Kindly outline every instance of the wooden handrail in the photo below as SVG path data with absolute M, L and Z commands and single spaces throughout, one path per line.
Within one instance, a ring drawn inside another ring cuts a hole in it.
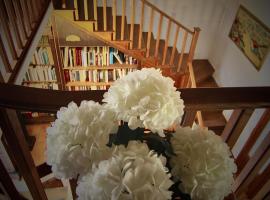
M 266 108 L 270 107 L 270 87 L 230 87 L 226 88 L 193 88 L 179 89 L 181 96 L 185 103 L 185 111 L 212 110 L 238 109 L 255 108 Z M 10 108 L 14 109 L 55 113 L 60 107 L 68 105 L 69 102 L 73 101 L 79 104 L 83 100 L 92 100 L 98 102 L 102 102 L 104 91 L 61 91 L 51 90 L 32 88 L 14 85 L 0 83 L 0 107 Z
M 156 11 L 160 13 L 165 17 L 169 19 L 168 20 L 172 21 L 174 23 L 184 29 L 188 32 L 192 34 L 195 33 L 183 25 L 179 22 L 177 21 L 173 18 L 167 14 L 151 3 L 146 0 L 140 0 L 150 7 Z

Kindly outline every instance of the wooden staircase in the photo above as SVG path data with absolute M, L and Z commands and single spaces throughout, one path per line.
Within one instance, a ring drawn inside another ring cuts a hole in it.
M 175 80 L 175 84 L 178 88 L 187 86 L 189 74 L 187 68 L 187 62 L 191 62 L 193 58 L 199 33 L 199 28 L 194 28 L 194 31 L 190 30 L 147 1 L 145 0 L 132 0 L 130 5 L 127 5 L 125 0 L 119 1 L 113 0 L 112 6 L 107 6 L 107 0 L 100 1 L 94 0 L 78 1 L 80 0 L 68 1 L 54 1 L 55 15 L 65 18 L 70 23 L 76 24 L 79 28 L 114 47 L 139 60 L 142 67 L 154 67 L 161 68 L 164 75 L 169 76 Z M 153 27 L 154 17 L 159 20 L 159 25 L 157 34 L 157 38 L 154 38 Z M 145 13 L 147 8 L 151 10 L 150 23 L 145 25 Z M 128 24 L 126 14 L 129 6 L 130 10 L 131 21 Z M 116 10 L 119 6 L 121 2 L 122 8 L 121 15 L 116 15 Z M 165 39 L 161 38 L 161 29 L 167 29 Z M 140 23 L 135 23 L 135 10 L 140 17 Z M 174 38 L 173 44 L 169 43 L 171 37 Z M 174 25 L 176 29 L 173 34 L 172 28 Z M 141 7 L 139 12 L 134 8 Z M 147 25 L 149 31 L 144 31 Z M 98 6 L 98 3 L 102 3 L 102 7 Z M 187 45 L 189 38 L 192 41 Z M 177 46 L 182 48 L 179 51 Z
M 196 82 L 198 88 L 217 88 L 218 86 L 216 82 L 213 77 L 214 69 L 210 62 L 207 60 L 194 60 L 193 63 Z M 224 116 L 223 115 L 222 111 L 202 111 L 201 113 L 204 126 L 208 127 L 211 131 L 212 129 L 216 134 L 221 135 L 224 129 L 227 122 Z

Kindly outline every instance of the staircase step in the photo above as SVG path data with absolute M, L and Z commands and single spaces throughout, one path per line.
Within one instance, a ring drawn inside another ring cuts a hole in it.
M 214 78 L 212 76 L 207 79 L 197 84 L 197 87 L 211 88 L 215 88 L 218 87 L 218 86 Z
M 212 77 L 213 74 L 215 70 L 214 69 L 210 62 L 208 60 L 204 60 L 204 59 L 202 60 L 194 60 L 193 63 L 195 78 L 196 79 L 196 83 L 199 84 L 203 81 L 208 79 L 208 78 Z

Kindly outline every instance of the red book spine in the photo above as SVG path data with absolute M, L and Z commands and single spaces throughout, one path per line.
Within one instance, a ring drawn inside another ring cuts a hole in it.
M 65 82 L 70 82 L 69 70 L 64 70 L 64 74 Z

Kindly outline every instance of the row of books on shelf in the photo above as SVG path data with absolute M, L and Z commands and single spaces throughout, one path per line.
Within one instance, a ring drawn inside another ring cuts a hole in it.
M 27 71 L 26 72 L 25 76 L 24 81 L 29 82 L 56 82 L 57 80 L 56 74 L 55 67 L 51 66 L 42 66 L 36 65 L 38 66 L 29 66 Z
M 94 86 L 69 86 L 67 87 L 68 91 L 75 91 L 90 90 L 108 90 L 109 88 L 109 86 L 104 86 L 106 85 L 102 86 L 98 86 L 92 85 Z
M 54 62 L 52 53 L 51 48 L 47 46 L 48 47 L 40 47 L 36 49 L 32 58 L 32 62 L 31 60 L 32 65 L 54 65 Z
M 92 70 L 64 70 L 64 75 L 66 83 L 67 82 L 72 82 L 76 81 L 85 82 L 95 82 L 93 83 L 100 82 L 112 82 L 128 74 L 128 73 L 133 71 L 137 69 L 131 68 L 127 68 L 125 69 L 114 69 L 102 70 L 104 69 L 96 70 L 98 69 Z
M 137 64 L 137 60 L 111 47 L 105 46 L 101 46 L 103 47 L 63 47 L 61 48 L 61 52 L 63 59 L 63 64 L 66 69 L 66 67 L 85 66 L 83 67 L 90 66 L 107 66 L 115 63 L 124 64 Z
M 59 88 L 57 83 L 38 83 L 24 82 L 23 85 L 24 86 L 38 88 L 43 89 L 47 89 L 58 90 Z

